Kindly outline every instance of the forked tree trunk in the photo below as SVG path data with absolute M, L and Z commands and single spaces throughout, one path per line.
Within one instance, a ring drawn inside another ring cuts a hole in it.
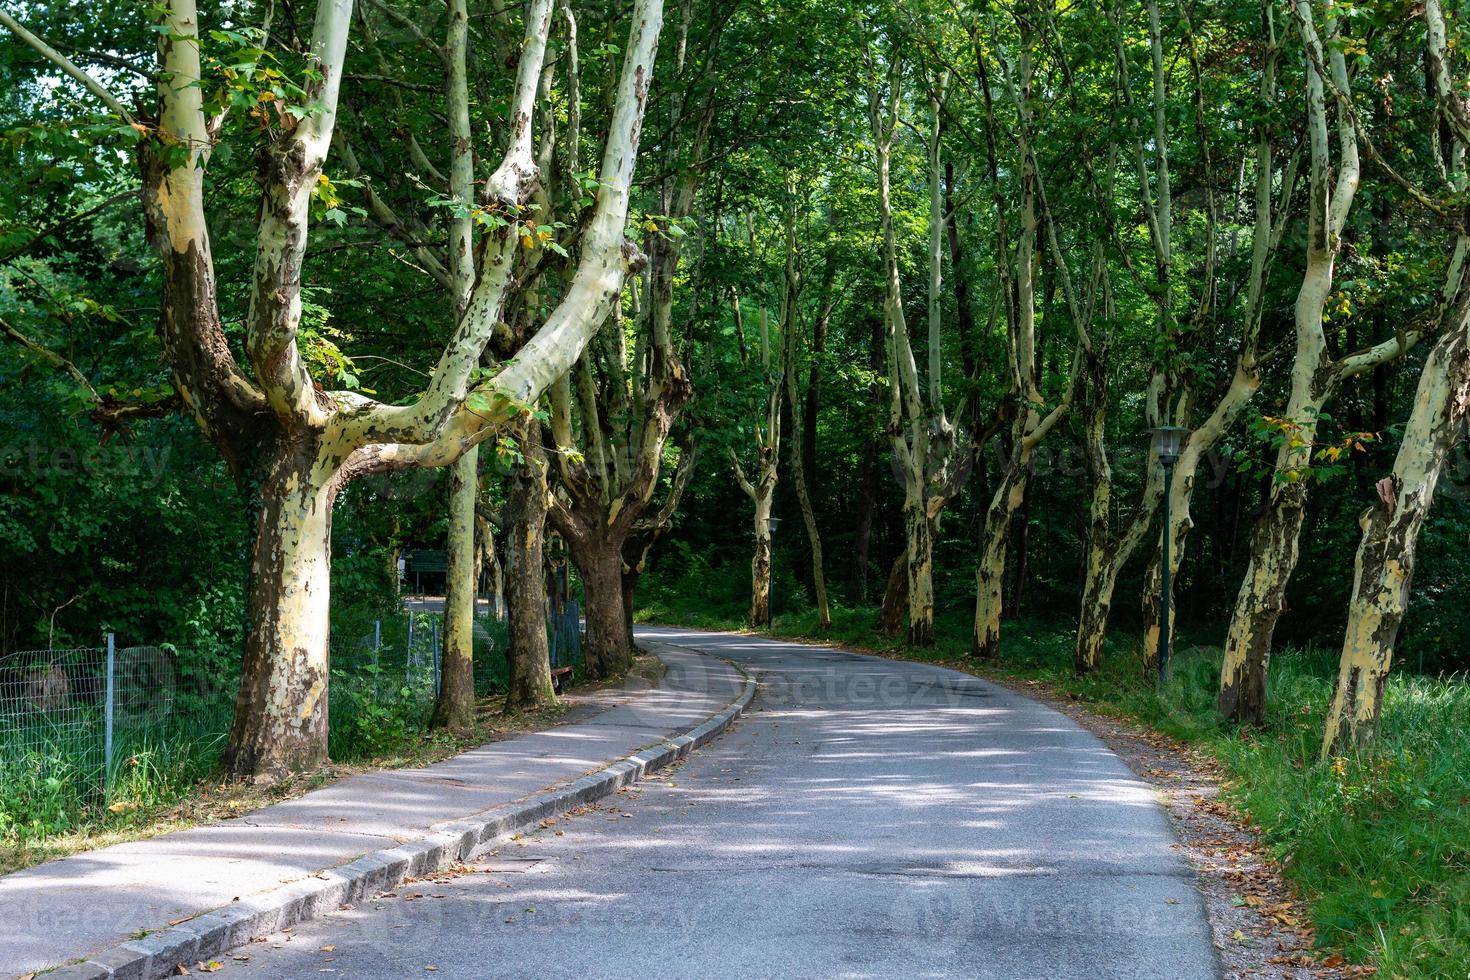
M 1325 729 L 1322 750 L 1324 757 L 1370 739 L 1378 727 L 1384 686 L 1391 666 L 1394 643 L 1408 603 L 1409 589 L 1415 566 L 1417 537 L 1430 507 L 1447 456 L 1462 436 L 1470 409 L 1470 339 L 1464 305 L 1470 297 L 1458 297 L 1461 306 L 1454 323 L 1427 357 L 1391 476 L 1378 483 L 1378 499 L 1364 515 L 1338 677 Z
M 546 462 L 539 435 L 533 431 L 521 441 L 523 460 L 512 472 L 506 509 L 507 543 L 506 593 L 509 642 L 506 651 L 508 678 L 505 710 L 510 711 L 556 703 L 550 670 L 544 549 L 547 502 Z M 523 425 L 523 436 L 533 426 Z
M 478 490 L 478 447 L 473 447 L 451 466 L 449 497 L 449 519 L 443 637 L 439 691 L 430 726 L 462 734 L 472 729 L 475 722 L 475 704 L 473 650 L 473 630 L 478 578 L 476 561 L 475 506 Z
M 1324 308 L 1333 289 L 1335 259 L 1360 176 L 1356 131 L 1351 124 L 1338 125 L 1339 156 L 1335 184 L 1331 180 L 1334 164 L 1329 152 L 1325 86 L 1319 70 L 1329 70 L 1339 91 L 1350 89 L 1343 51 L 1323 43 L 1315 31 L 1313 4 L 1304 1 L 1295 7 L 1300 35 L 1309 52 L 1306 101 L 1311 152 L 1306 266 L 1293 310 L 1296 345 L 1286 417 L 1291 427 L 1278 451 L 1266 507 L 1252 531 L 1250 560 L 1235 604 L 1225 646 L 1218 700 L 1220 713 L 1237 722 L 1258 723 L 1265 720 L 1268 663 L 1274 629 L 1284 608 L 1286 587 L 1299 556 L 1299 536 L 1305 514 L 1313 447 L 1321 412 L 1337 382 L 1345 375 L 1343 364 L 1356 359 L 1358 370 L 1370 369 L 1376 361 L 1356 355 L 1336 365 L 1329 359 L 1323 325 Z M 1329 42 L 1337 37 L 1335 14 L 1330 4 L 1323 4 L 1325 33 Z M 1379 359 L 1386 359 L 1403 350 L 1402 344 L 1380 348 Z
M 1356 557 L 1354 582 L 1338 677 L 1324 733 L 1322 752 L 1324 757 L 1370 738 L 1377 728 L 1396 635 L 1407 605 L 1419 531 L 1430 507 L 1447 456 L 1463 436 L 1470 409 L 1470 293 L 1465 282 L 1465 262 L 1470 240 L 1463 232 L 1458 236 L 1441 295 L 1441 320 L 1445 333 L 1427 356 L 1391 476 L 1377 483 L 1378 499 L 1361 520 L 1363 534 Z M 1440 123 L 1454 136 L 1449 156 L 1454 163 L 1454 188 L 1463 193 L 1466 183 L 1462 164 L 1470 130 L 1455 91 L 1464 81 L 1451 78 L 1447 30 L 1439 0 L 1427 0 L 1423 9 L 1427 27 L 1426 68 L 1441 109 Z
M 640 257 L 624 240 L 633 172 L 662 20 L 662 0 L 635 0 L 616 87 L 607 91 L 608 117 L 594 208 L 577 232 L 578 262 L 561 299 L 519 354 L 488 380 L 476 380 L 475 370 L 512 288 L 519 289 L 516 224 L 508 221 L 486 231 L 473 251 L 450 248 L 466 268 L 479 261 L 466 305 L 421 395 L 406 406 L 376 402 L 360 391 L 325 392 L 312 376 L 300 346 L 301 292 L 313 196 L 336 132 L 338 97 L 353 21 L 350 0 L 316 3 L 312 28 L 297 40 L 314 71 L 292 124 L 279 127 L 261 146 L 255 252 L 243 340 L 249 370 L 236 359 L 237 344 L 225 336 L 219 313 L 205 202 L 207 164 L 217 136 L 208 117 L 199 42 L 201 27 L 195 0 L 166 0 L 143 11 L 160 32 L 156 130 L 168 137 L 170 153 L 155 153 L 155 138 L 141 141 L 142 201 L 148 236 L 163 265 L 159 338 L 183 401 L 259 507 L 248 600 L 252 620 L 226 763 L 235 774 L 269 776 L 318 764 L 327 758 L 327 721 L 330 510 L 338 488 L 350 479 L 410 467 L 447 465 L 501 428 L 576 362 Z M 540 175 L 532 150 L 534 114 L 553 8 L 552 0 L 527 3 L 525 37 L 515 58 L 498 59 L 515 66 L 507 151 L 485 184 L 486 205 L 515 207 L 528 200 Z M 464 3 L 451 0 L 446 61 L 451 135 L 456 132 L 455 185 L 473 186 L 463 66 L 467 20 Z M 447 285 L 452 278 L 426 249 L 429 274 Z
M 246 641 L 234 721 L 224 763 L 230 773 L 273 781 L 289 773 L 316 769 L 328 759 L 328 712 L 331 513 L 339 483 L 332 469 L 319 461 L 319 445 L 314 436 L 277 444 L 260 489 L 260 507 L 250 573 L 248 600 L 251 628 Z

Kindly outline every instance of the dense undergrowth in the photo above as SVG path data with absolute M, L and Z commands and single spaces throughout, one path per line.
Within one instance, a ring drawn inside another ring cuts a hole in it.
M 1382 731 L 1373 745 L 1354 756 L 1319 762 L 1318 752 L 1336 664 L 1335 651 L 1323 648 L 1282 650 L 1272 660 L 1269 721 L 1263 728 L 1243 730 L 1225 726 L 1214 708 L 1220 651 L 1182 639 L 1172 681 L 1162 695 L 1144 675 L 1135 642 L 1110 643 L 1104 668 L 1083 679 L 1072 675 L 1073 627 L 1066 622 L 1022 621 L 1007 624 L 999 663 L 969 662 L 969 612 L 936 616 L 936 646 L 920 651 L 875 633 L 876 610 L 833 608 L 833 629 L 820 634 L 814 613 L 777 614 L 773 634 L 813 639 L 995 675 L 1036 680 L 1105 712 L 1121 715 L 1209 750 L 1230 774 L 1224 795 L 1259 831 L 1311 910 L 1320 944 L 1395 977 L 1470 977 L 1470 746 L 1461 734 L 1470 726 L 1470 687 L 1463 677 L 1434 678 L 1396 672 L 1388 685 Z M 649 621 L 721 629 L 742 629 L 742 610 L 732 602 L 679 603 L 661 592 L 637 617 Z

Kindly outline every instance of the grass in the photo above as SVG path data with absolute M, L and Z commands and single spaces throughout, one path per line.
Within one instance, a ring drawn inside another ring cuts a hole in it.
M 0 795 L 0 814 L 30 814 L 43 818 L 0 834 L 0 875 L 67 855 L 160 834 L 242 814 L 303 794 L 351 775 L 372 771 L 429 765 L 486 743 L 558 724 L 569 710 L 565 704 L 509 714 L 500 712 L 498 699 L 488 699 L 473 730 L 460 736 L 408 726 L 399 738 L 381 741 L 375 751 L 361 750 L 321 768 L 262 786 L 225 779 L 218 766 L 224 738 L 217 736 L 191 741 L 159 738 L 124 756 L 107 795 L 85 789 L 87 780 L 70 778 L 53 767 L 63 778 L 42 790 L 32 785 L 7 783 Z
M 508 714 L 499 711 L 499 695 L 505 690 L 504 624 L 489 621 L 476 641 L 476 692 L 482 701 L 475 729 L 461 737 L 427 729 L 434 698 L 432 675 L 422 668 L 410 675 L 400 661 L 382 666 L 363 661 L 366 655 L 339 658 L 349 668 L 333 670 L 329 741 L 332 765 L 263 787 L 226 780 L 219 770 L 232 703 L 201 703 L 150 730 L 118 733 L 113 773 L 103 789 L 99 725 L 31 752 L 0 744 L 0 875 L 80 851 L 143 838 L 239 814 L 291 798 L 357 772 L 428 765 L 490 741 L 558 724 L 568 712 L 566 705 Z M 632 673 L 655 683 L 662 671 L 656 658 L 637 658 Z M 384 652 L 403 638 L 384 634 Z M 594 690 L 621 680 L 591 686 L 576 684 L 578 691 Z
M 1240 730 L 1223 723 L 1214 706 L 1220 659 L 1219 649 L 1181 644 L 1172 682 L 1162 694 L 1144 677 L 1137 643 L 1110 643 L 1104 667 L 1086 678 L 1072 676 L 1073 624 L 1029 621 L 1006 623 L 999 664 L 968 662 L 970 620 L 965 616 L 938 616 L 935 647 L 917 651 L 875 633 L 875 609 L 833 609 L 833 629 L 819 634 L 813 612 L 776 616 L 774 635 L 828 642 L 995 676 L 1039 681 L 1100 711 L 1127 718 L 1203 748 L 1219 759 L 1230 777 L 1223 794 L 1260 832 L 1312 912 L 1320 946 L 1393 977 L 1470 977 L 1470 739 L 1470 687 L 1463 677 L 1440 679 L 1394 673 L 1387 687 L 1381 734 L 1362 754 L 1323 763 L 1317 757 L 1336 665 L 1334 650 L 1283 650 L 1272 659 L 1269 722 L 1261 729 Z M 690 608 L 665 601 L 640 610 L 638 619 L 716 629 L 742 629 L 742 612 L 727 603 Z

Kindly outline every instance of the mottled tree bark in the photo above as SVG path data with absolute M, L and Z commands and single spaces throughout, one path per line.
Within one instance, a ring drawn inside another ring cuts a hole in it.
M 1391 475 L 1376 484 L 1377 498 L 1364 514 L 1338 676 L 1324 732 L 1322 751 L 1324 757 L 1369 740 L 1377 729 L 1396 636 L 1408 603 L 1419 531 L 1430 508 L 1447 457 L 1463 436 L 1470 411 L 1470 284 L 1466 280 L 1466 258 L 1470 237 L 1460 232 L 1439 301 L 1443 335 L 1426 357 Z M 1470 121 L 1457 94 L 1464 79 L 1453 79 L 1441 0 L 1427 0 L 1423 10 L 1427 29 L 1426 68 L 1449 144 L 1453 190 L 1463 193 L 1465 148 L 1470 144 Z
M 505 513 L 507 562 L 506 575 L 506 600 L 509 643 L 505 652 L 508 676 L 505 710 L 514 711 L 555 703 L 550 667 L 547 625 L 547 605 L 544 545 L 548 502 L 547 465 L 537 425 L 529 422 L 521 424 L 519 444 L 522 458 L 512 471 Z
M 1470 346 L 1467 342 L 1466 297 L 1460 297 L 1458 321 L 1436 345 L 1427 358 L 1392 474 L 1377 485 L 1378 497 L 1361 520 L 1363 535 L 1358 549 L 1339 672 L 1324 734 L 1323 756 L 1370 739 L 1378 726 L 1384 687 L 1392 661 L 1395 640 L 1408 603 L 1419 531 L 1429 510 L 1447 456 L 1462 437 L 1470 404 Z
M 927 366 L 922 383 L 905 315 L 890 186 L 892 145 L 899 124 L 902 93 L 900 59 L 894 58 L 884 93 L 875 80 L 869 91 L 868 106 L 878 183 L 878 199 L 885 277 L 885 335 L 890 394 L 887 430 L 899 481 L 904 490 L 905 566 L 907 572 L 908 638 L 912 646 L 928 646 L 934 642 L 933 549 L 941 513 L 967 481 L 975 458 L 975 445 L 963 422 L 966 412 L 962 398 L 953 423 L 946 412 L 942 380 L 942 290 L 947 222 L 945 211 L 942 118 L 947 75 L 943 75 L 930 102 L 930 127 L 926 143 L 929 173 Z
M 1334 362 L 1330 357 L 1323 327 L 1324 308 L 1333 289 L 1335 258 L 1361 175 L 1356 129 L 1347 109 L 1339 106 L 1337 114 L 1338 160 L 1334 163 L 1329 149 L 1328 116 L 1323 71 L 1330 74 L 1337 91 L 1349 91 L 1346 63 L 1339 43 L 1336 18 L 1330 6 L 1324 4 L 1327 45 L 1317 36 L 1312 3 L 1304 0 L 1294 8 L 1301 38 L 1308 53 L 1306 101 L 1310 150 L 1309 179 L 1310 195 L 1306 265 L 1294 310 L 1296 346 L 1282 440 L 1274 465 L 1274 476 L 1265 506 L 1252 531 L 1250 560 L 1235 604 L 1225 646 L 1218 701 L 1222 715 L 1237 722 L 1258 723 L 1265 721 L 1268 665 L 1274 628 L 1285 607 L 1285 592 L 1299 554 L 1299 537 L 1305 514 L 1316 435 L 1321 412 L 1340 381 L 1399 355 L 1412 340 L 1403 336 Z
M 251 557 L 248 598 L 251 627 L 247 635 L 235 716 L 225 756 L 225 766 L 234 773 L 257 775 L 267 780 L 320 766 L 327 761 L 329 664 L 328 660 L 331 512 L 340 481 L 317 461 L 318 445 L 311 437 L 278 444 L 267 465 L 261 486 L 255 545 Z
M 339 488 L 358 476 L 415 466 L 446 466 L 514 419 L 575 362 L 640 256 L 624 239 L 632 175 L 662 17 L 661 0 L 635 0 L 607 132 L 594 207 L 578 232 L 579 260 L 562 299 L 518 355 L 486 383 L 472 379 L 514 280 L 519 243 L 515 221 L 486 230 L 476 249 L 450 248 L 449 262 L 473 269 L 473 289 L 455 294 L 458 318 L 420 397 L 402 406 L 377 402 L 358 391 L 325 391 L 312 375 L 298 342 L 312 197 L 334 141 L 338 97 L 353 20 L 352 0 L 323 0 L 315 6 L 305 53 L 312 68 L 303 94 L 284 116 L 295 123 L 271 128 L 259 155 L 260 202 L 243 343 L 249 371 L 243 370 L 220 323 L 204 196 L 217 122 L 206 118 L 198 38 L 206 33 L 192 0 L 166 0 L 160 8 L 159 111 L 140 147 L 144 213 L 149 240 L 163 264 L 160 339 L 183 402 L 232 468 L 258 521 L 250 591 L 251 625 L 227 761 L 234 774 L 268 777 L 326 759 L 330 509 Z M 509 143 L 480 198 L 510 212 L 526 202 L 541 177 L 530 146 L 553 0 L 529 0 L 523 42 L 511 63 L 516 76 L 508 113 Z M 465 133 L 462 91 L 453 56 L 446 59 L 452 130 Z M 468 31 L 462 3 L 450 4 L 448 51 L 462 50 Z M 473 173 L 466 147 L 451 155 L 462 176 Z M 441 283 L 456 280 L 436 258 Z
M 449 516 L 445 603 L 439 692 L 431 719 L 431 726 L 459 733 L 468 732 L 475 724 L 475 711 L 473 627 L 479 575 L 476 562 L 475 503 L 478 492 L 478 447 L 473 447 L 450 467 Z

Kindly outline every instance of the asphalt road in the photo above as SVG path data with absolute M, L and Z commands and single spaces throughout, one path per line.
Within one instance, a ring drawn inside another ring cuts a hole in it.
M 1147 789 L 1100 742 L 1052 710 L 964 675 L 934 668 L 739 636 L 649 628 L 646 635 L 736 660 L 762 682 L 747 718 L 672 772 L 501 848 L 466 874 L 402 887 L 394 897 L 370 901 L 236 951 L 222 973 L 257 978 L 348 977 L 804 977 L 1189 978 L 1218 976 L 1219 968 L 1192 873 L 1177 853 L 1168 820 Z

